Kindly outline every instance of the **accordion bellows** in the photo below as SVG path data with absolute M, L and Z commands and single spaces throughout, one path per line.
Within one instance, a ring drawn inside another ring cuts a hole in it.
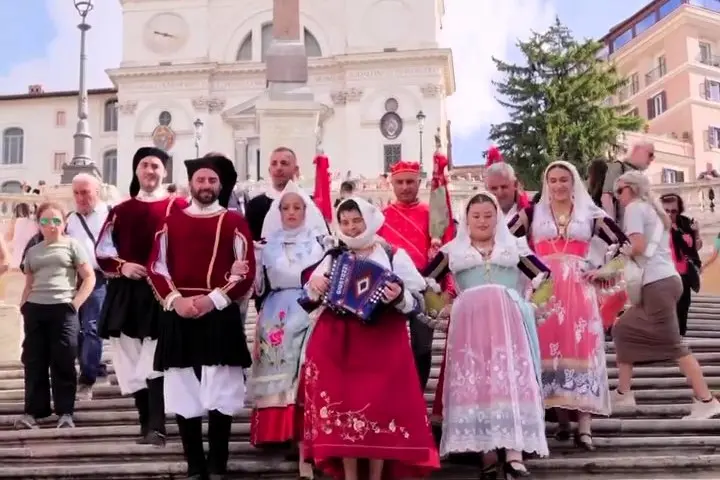
M 333 260 L 330 272 L 330 286 L 323 300 L 328 307 L 341 314 L 353 314 L 365 322 L 371 321 L 373 314 L 381 300 L 384 287 L 389 283 L 395 283 L 402 285 L 401 279 L 391 271 L 373 261 L 360 258 L 349 252 L 344 252 Z

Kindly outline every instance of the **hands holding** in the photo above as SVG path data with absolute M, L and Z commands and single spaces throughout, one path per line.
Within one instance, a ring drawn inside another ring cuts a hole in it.
M 383 303 L 391 303 L 399 297 L 402 292 L 402 287 L 396 283 L 388 283 L 383 290 Z
M 139 264 L 128 262 L 122 264 L 121 270 L 121 274 L 126 277 L 132 279 L 136 280 L 147 277 L 147 271 L 145 267 Z
M 312 291 L 318 295 L 322 295 L 326 293 L 330 286 L 330 282 L 328 278 L 323 275 L 318 276 L 314 276 L 310 278 L 309 282 L 309 286 Z
M 208 295 L 200 295 L 192 297 L 180 297 L 175 300 L 172 306 L 179 315 L 184 318 L 197 318 L 206 315 L 216 307 Z
M 244 260 L 238 260 L 233 263 L 231 270 L 231 276 L 236 277 L 244 277 L 248 274 L 249 270 L 248 262 Z

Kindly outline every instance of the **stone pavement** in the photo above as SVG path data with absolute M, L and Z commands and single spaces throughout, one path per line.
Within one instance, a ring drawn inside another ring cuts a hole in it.
M 679 418 L 690 411 L 691 393 L 677 367 L 668 364 L 637 368 L 635 385 L 638 407 L 620 408 L 609 418 L 599 418 L 594 421 L 596 452 L 588 453 L 550 439 L 552 456 L 547 459 L 532 459 L 528 463 L 536 478 L 558 480 L 623 479 L 720 479 L 720 420 L 688 421 Z M 22 412 L 23 392 L 22 368 L 17 356 L 0 361 L 0 479 L 184 479 L 182 453 L 174 421 L 168 417 L 169 443 L 165 449 L 135 445 L 134 440 L 138 432 L 132 398 L 122 398 L 114 381 L 112 367 L 108 383 L 97 386 L 94 400 L 77 402 L 76 429 L 56 430 L 52 418 L 35 431 L 16 431 L 12 429 L 13 420 Z M 295 464 L 283 455 L 255 450 L 248 443 L 248 410 L 239 413 L 233 427 L 230 465 L 234 478 L 296 479 Z M 693 301 L 688 342 L 697 354 L 712 388 L 720 388 L 720 297 L 697 296 Z M 477 479 L 477 468 L 446 465 L 436 479 Z M 434 346 L 434 367 L 426 398 L 429 406 L 437 383 L 443 340 L 438 334 Z M 613 345 L 606 344 L 611 387 L 616 384 L 617 373 Z M 3 339 L 3 349 L 17 349 L 17 339 Z M 248 338 L 252 338 L 254 319 L 248 318 Z M 8 291 L 18 295 L 19 285 L 9 285 Z M 548 424 L 548 434 L 552 436 L 556 425 Z M 4 316 L 0 325 L 8 326 L 9 317 Z

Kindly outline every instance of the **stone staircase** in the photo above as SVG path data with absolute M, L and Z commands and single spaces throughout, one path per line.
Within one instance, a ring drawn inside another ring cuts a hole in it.
M 610 418 L 599 418 L 594 421 L 596 452 L 590 453 L 550 440 L 551 458 L 529 460 L 528 465 L 538 479 L 683 479 L 720 478 L 720 420 L 696 421 L 680 420 L 690 410 L 691 392 L 677 367 L 669 365 L 636 368 L 635 389 L 638 407 L 618 409 Z M 76 429 L 56 429 L 52 418 L 38 430 L 14 431 L 11 424 L 23 409 L 23 381 L 21 364 L 17 361 L 0 363 L 0 479 L 183 479 L 184 463 L 174 420 L 168 419 L 169 441 L 165 449 L 134 444 L 138 430 L 132 399 L 121 397 L 111 374 L 108 383 L 97 386 L 94 400 L 77 402 Z M 230 467 L 234 478 L 296 478 L 296 462 L 287 460 L 282 454 L 259 451 L 249 445 L 248 410 L 239 414 L 233 426 Z M 720 388 L 720 297 L 697 296 L 693 301 L 688 342 L 697 356 L 712 388 Z M 465 479 L 477 478 L 477 468 L 446 464 L 436 478 Z M 434 367 L 426 398 L 430 406 L 437 381 L 443 340 L 438 334 L 435 343 Z M 611 388 L 615 384 L 617 374 L 613 344 L 607 344 Z M 248 335 L 251 339 L 255 317 L 248 319 Z M 552 436 L 556 425 L 548 424 L 548 434 Z

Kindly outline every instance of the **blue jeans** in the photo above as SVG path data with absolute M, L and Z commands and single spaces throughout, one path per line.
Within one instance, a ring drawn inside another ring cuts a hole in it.
M 79 344 L 80 348 L 79 354 L 80 372 L 79 384 L 93 386 L 98 376 L 102 374 L 103 368 L 101 364 L 102 350 L 103 341 L 98 335 L 98 331 L 97 326 L 106 294 L 106 282 L 105 278 L 98 276 L 96 280 L 95 288 L 84 304 L 81 307 L 79 312 L 80 326 Z

